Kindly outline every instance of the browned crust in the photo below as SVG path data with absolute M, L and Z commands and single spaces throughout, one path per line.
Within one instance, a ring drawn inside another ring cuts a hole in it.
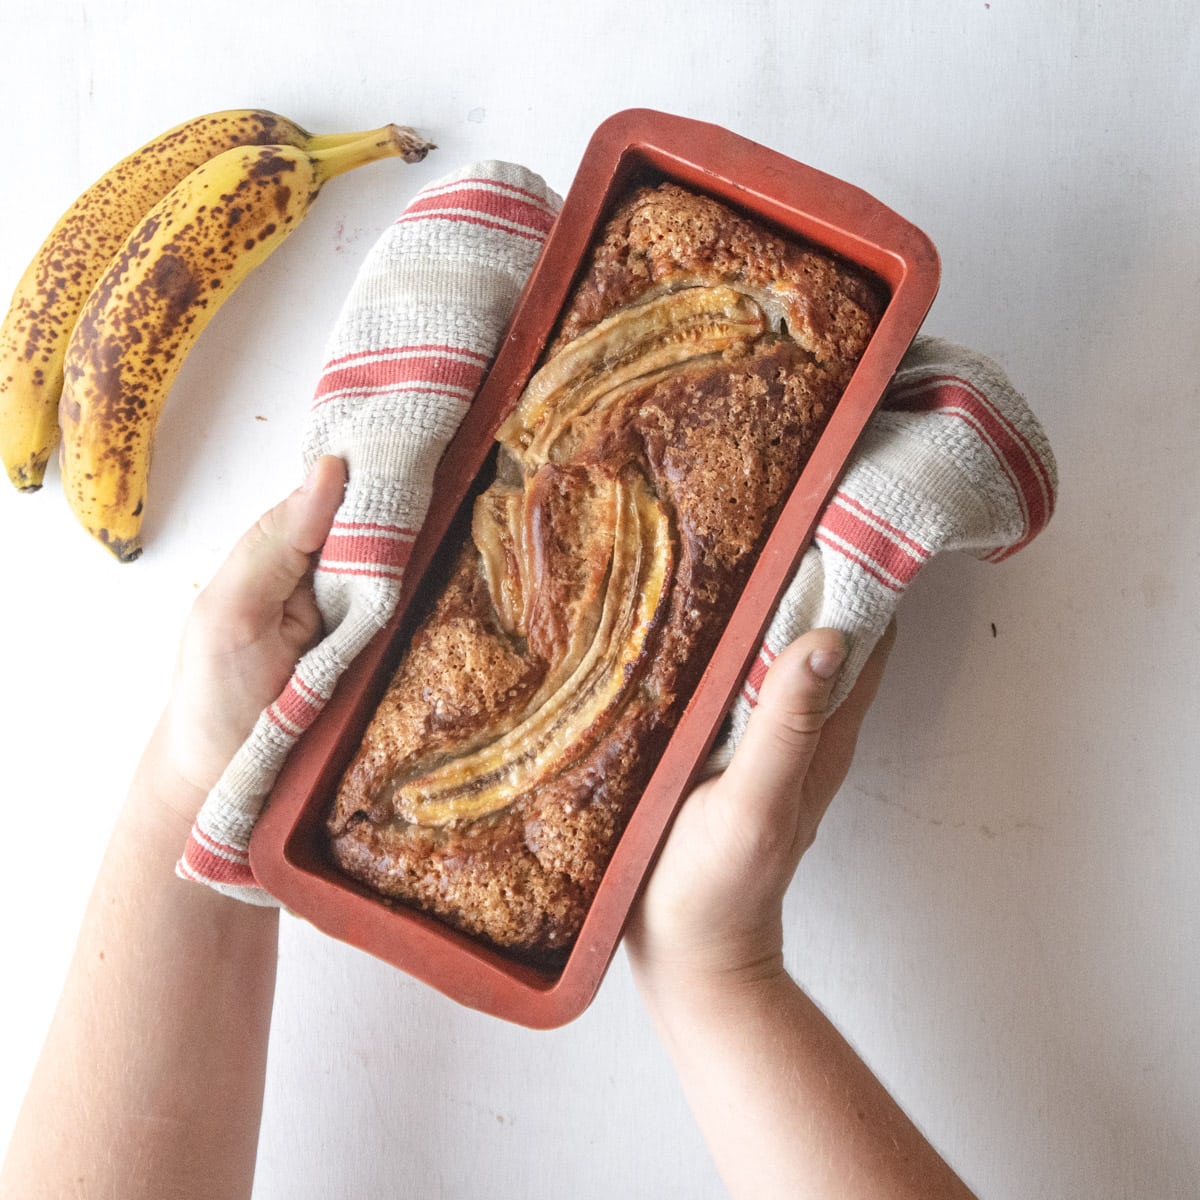
M 387 780 L 403 765 L 437 753 L 465 734 L 479 732 L 525 703 L 545 668 L 525 640 L 501 630 L 481 578 L 477 553 L 468 539 L 453 577 L 414 640 L 340 788 L 329 820 L 332 854 L 340 868 L 386 897 L 416 905 L 500 947 L 551 960 L 571 946 L 617 840 L 712 649 L 770 526 L 791 489 L 874 326 L 880 304 L 871 283 L 824 254 L 785 242 L 715 203 L 669 185 L 636 193 L 611 221 L 559 327 L 558 345 L 649 293 L 685 280 L 735 282 L 789 294 L 791 339 L 769 334 L 753 345 L 683 369 L 658 383 L 634 390 L 592 427 L 571 468 L 614 473 L 633 463 L 652 483 L 671 516 L 677 555 L 669 609 L 653 637 L 642 678 L 613 727 L 556 777 L 526 792 L 497 814 L 456 826 L 428 828 L 398 819 L 387 801 Z
M 717 279 L 758 289 L 774 289 L 786 284 L 791 309 L 790 334 L 821 363 L 838 370 L 860 358 L 882 310 L 882 292 L 870 277 L 819 249 L 780 237 L 715 200 L 670 184 L 638 190 L 609 222 L 559 328 L 556 346 L 652 290 L 666 288 L 687 279 Z

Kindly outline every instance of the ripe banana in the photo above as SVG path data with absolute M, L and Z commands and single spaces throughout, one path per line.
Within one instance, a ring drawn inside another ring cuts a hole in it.
M 41 486 L 47 462 L 59 436 L 57 420 L 65 348 L 86 297 L 120 246 L 148 210 L 195 168 L 222 151 L 241 145 L 287 144 L 315 152 L 363 135 L 314 136 L 284 117 L 263 110 L 241 109 L 208 114 L 172 128 L 120 161 L 90 187 L 67 209 L 38 251 L 19 282 L 0 332 L 0 457 L 13 484 L 20 490 L 34 492 Z
M 352 140 L 314 150 L 284 145 L 231 148 L 197 167 L 156 204 L 127 238 L 88 297 L 67 346 L 59 418 L 63 438 L 60 453 L 63 486 L 70 506 L 83 526 L 123 562 L 138 558 L 152 443 L 166 397 L 188 352 L 216 311 L 252 269 L 268 257 L 300 223 L 328 178 L 389 155 L 419 162 L 432 146 L 408 128 L 390 125 Z

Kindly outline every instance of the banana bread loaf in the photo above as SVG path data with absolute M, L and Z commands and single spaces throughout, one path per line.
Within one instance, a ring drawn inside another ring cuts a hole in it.
M 450 577 L 415 633 L 336 795 L 328 820 L 332 856 L 340 869 L 385 897 L 410 903 L 521 957 L 552 963 L 570 948 L 623 828 L 742 588 L 757 553 L 867 343 L 883 306 L 881 292 L 868 277 L 814 247 L 786 239 L 710 198 L 666 184 L 635 190 L 605 225 L 536 375 L 501 428 L 495 479 L 479 496 Z

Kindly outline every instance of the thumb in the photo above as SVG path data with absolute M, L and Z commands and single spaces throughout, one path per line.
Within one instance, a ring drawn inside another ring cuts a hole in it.
M 834 629 L 812 630 L 788 646 L 771 665 L 760 691 L 759 700 L 723 778 L 722 790 L 734 800 L 741 821 L 758 823 L 760 828 L 776 828 L 786 813 L 794 813 L 799 792 L 818 745 L 835 680 L 847 653 L 843 636 Z
M 294 593 L 312 565 L 311 557 L 324 543 L 343 497 L 346 481 L 346 468 L 341 459 L 325 455 L 316 461 L 303 485 L 261 517 L 240 540 L 209 586 L 210 591 L 246 610 L 274 611 Z

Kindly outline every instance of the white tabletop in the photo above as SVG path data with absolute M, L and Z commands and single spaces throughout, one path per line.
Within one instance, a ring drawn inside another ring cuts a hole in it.
M 167 689 L 178 632 L 192 599 L 244 526 L 297 482 L 300 430 L 328 333 L 362 256 L 415 189 L 478 157 L 520 160 L 564 191 L 593 128 L 615 110 L 642 105 L 716 122 L 865 188 L 926 230 L 943 255 L 943 287 L 925 328 L 997 357 L 1043 419 L 1062 468 L 1060 509 L 1041 540 L 1000 566 L 950 556 L 929 566 L 902 602 L 900 641 L 854 768 L 788 898 L 788 964 L 968 1182 L 987 1198 L 1192 1200 L 1200 1177 L 1200 871 L 1198 647 L 1200 290 L 1200 21 L 1191 2 L 856 0 L 571 4 L 569 0 L 421 5 L 392 0 L 258 7 L 218 0 L 187 11 L 143 0 L 7 0 L 0 15 L 0 97 L 6 117 L 0 285 L 10 288 L 61 209 L 106 166 L 162 129 L 203 111 L 260 104 L 320 131 L 409 122 L 440 145 L 423 165 L 377 164 L 331 183 L 303 228 L 223 309 L 185 366 L 160 429 L 144 558 L 120 567 L 74 526 L 54 474 L 35 497 L 0 489 L 3 798 L 9 816 L 0 882 L 4 1010 L 0 1028 L 0 1131 L 6 1139 L 60 984 L 83 902 L 128 777 Z M 715 1197 L 723 1194 L 619 957 L 592 1008 L 563 1031 L 534 1034 L 461 1009 L 396 971 L 286 919 L 257 1190 L 261 1200 L 354 1197 Z

